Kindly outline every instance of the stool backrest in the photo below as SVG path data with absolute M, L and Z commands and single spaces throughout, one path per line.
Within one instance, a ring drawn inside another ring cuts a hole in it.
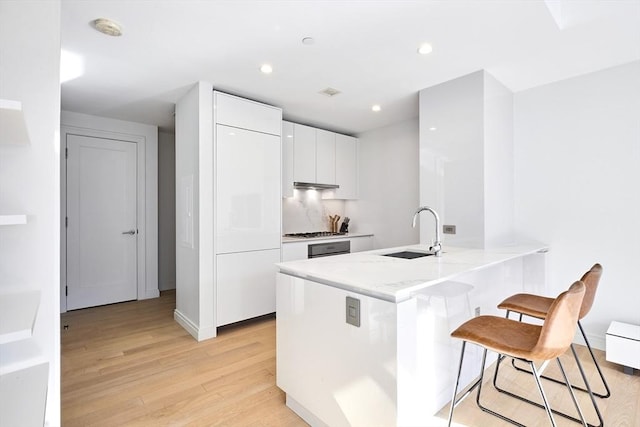
M 571 285 L 569 289 L 558 296 L 554 301 L 548 311 L 539 336 L 538 341 L 532 351 L 532 358 L 538 360 L 548 360 L 556 358 L 565 352 L 568 348 L 573 340 L 582 303 L 585 293 L 586 287 L 583 282 L 577 281 Z
M 598 286 L 602 273 L 603 269 L 600 264 L 596 263 L 591 269 L 584 274 L 580 280 L 585 284 L 586 290 L 584 298 L 582 304 L 580 312 L 579 319 L 581 319 L 588 314 L 593 304 Z

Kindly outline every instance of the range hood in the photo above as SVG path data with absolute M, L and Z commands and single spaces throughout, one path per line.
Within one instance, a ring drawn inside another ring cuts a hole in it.
M 334 184 L 328 184 L 314 183 L 298 182 L 294 182 L 294 188 L 299 189 L 312 189 L 319 190 L 338 189 L 340 185 Z

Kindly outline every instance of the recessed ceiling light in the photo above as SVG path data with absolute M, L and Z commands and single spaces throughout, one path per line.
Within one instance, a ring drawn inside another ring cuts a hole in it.
M 381 111 L 381 106 L 377 104 L 376 104 L 374 105 L 373 105 L 371 109 L 373 110 L 371 111 L 377 112 Z
M 430 127 L 429 130 L 431 131 L 435 131 L 438 129 L 435 127 Z
M 310 37 L 306 37 L 302 39 L 302 43 L 305 45 L 311 45 L 315 44 L 315 42 L 314 38 Z
M 106 35 L 113 36 L 122 36 L 122 31 L 121 26 L 115 22 L 109 19 L 104 18 L 100 18 L 91 22 L 96 30 Z
M 260 71 L 265 74 L 269 74 L 272 73 L 273 69 L 271 65 L 267 64 L 264 64 L 260 67 Z
M 424 55 L 431 53 L 433 49 L 431 45 L 428 43 L 424 43 L 420 45 L 418 49 L 418 53 Z

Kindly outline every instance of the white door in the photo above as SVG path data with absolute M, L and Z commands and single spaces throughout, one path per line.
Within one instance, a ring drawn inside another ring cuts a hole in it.
M 66 175 L 67 195 L 67 306 L 69 310 L 137 299 L 137 230 L 136 143 L 76 135 L 67 135 L 67 171 Z

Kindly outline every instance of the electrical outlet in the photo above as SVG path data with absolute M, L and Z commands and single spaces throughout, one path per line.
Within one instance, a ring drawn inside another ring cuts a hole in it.
M 346 323 L 350 324 L 357 327 L 360 327 L 360 300 L 355 298 L 350 297 L 346 296 Z
M 475 317 L 480 316 L 480 307 L 476 307 L 475 310 Z
M 456 234 L 456 226 L 454 225 L 443 225 L 443 233 L 446 234 Z

